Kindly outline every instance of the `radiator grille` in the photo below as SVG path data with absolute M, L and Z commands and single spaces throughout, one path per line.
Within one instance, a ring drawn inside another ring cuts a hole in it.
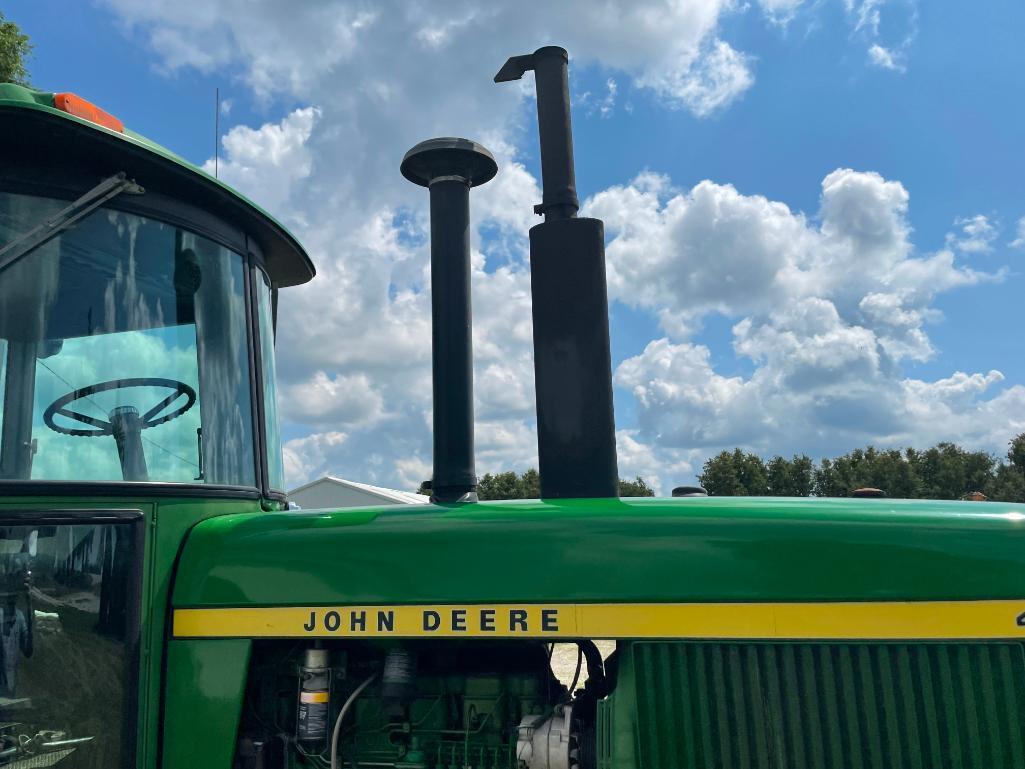
M 601 725 L 609 733 L 599 736 L 601 767 L 667 769 L 1024 769 L 1025 757 L 1022 692 L 1025 688 L 1025 659 L 1021 645 L 1012 643 L 914 644 L 806 644 L 638 643 L 627 646 L 619 683 L 633 689 L 631 693 L 620 691 L 602 708 Z M 634 744 L 624 751 L 617 742 L 632 733 Z

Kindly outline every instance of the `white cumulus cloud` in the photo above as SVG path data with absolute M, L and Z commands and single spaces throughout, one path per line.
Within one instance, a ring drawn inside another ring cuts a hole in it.
M 1013 248 L 1018 248 L 1025 247 L 1025 217 L 1021 217 L 1016 224 L 1015 234 L 1016 238 L 1008 244 Z
M 784 26 L 790 22 L 794 17 L 804 0 L 758 0 L 758 4 L 767 17 L 774 23 Z
M 243 125 L 230 129 L 220 140 L 224 153 L 223 161 L 219 159 L 216 168 L 218 177 L 230 185 L 248 192 L 264 206 L 281 214 L 290 200 L 295 183 L 308 177 L 312 171 L 313 159 L 308 143 L 320 114 L 316 107 L 308 107 L 294 110 L 279 122 L 265 124 L 256 130 Z M 215 171 L 215 162 L 210 158 L 202 168 L 212 175 Z
M 566 46 L 578 61 L 591 61 L 624 72 L 676 103 L 702 110 L 723 104 L 751 84 L 742 55 L 715 38 L 721 17 L 737 8 L 731 0 L 617 1 L 596 4 L 578 0 L 484 5 L 457 0 L 442 3 L 384 2 L 366 5 L 340 0 L 297 4 L 268 0 L 156 0 L 142 4 L 127 0 L 105 0 L 127 23 L 143 31 L 168 70 L 190 67 L 205 71 L 241 63 L 243 80 L 264 98 L 283 92 L 312 102 L 330 85 L 330 96 L 351 103 L 355 95 L 391 102 L 411 97 L 427 108 L 436 88 L 410 89 L 422 69 L 423 83 L 445 82 L 444 71 L 453 72 L 452 83 L 466 81 L 471 71 L 483 75 L 482 86 L 508 55 L 526 53 L 552 40 Z M 493 42 L 498 29 L 508 50 L 495 53 Z M 771 3 L 778 11 L 793 1 Z M 403 71 L 405 84 L 396 78 Z
M 881 20 L 881 8 L 887 0 L 844 0 L 845 8 L 853 18 L 856 31 L 867 31 L 873 34 L 878 34 Z
M 867 60 L 872 66 L 898 73 L 906 73 L 908 54 L 917 37 L 918 25 L 917 0 L 844 0 L 844 5 L 853 30 L 853 36 L 867 45 Z
M 270 116 L 262 126 L 235 126 L 223 137 L 220 175 L 293 227 L 318 266 L 317 280 L 281 294 L 278 343 L 287 476 L 292 485 L 328 472 L 412 490 L 429 473 L 431 452 L 430 299 L 427 192 L 404 181 L 396 171 L 403 153 L 418 141 L 437 135 L 467 135 L 492 148 L 503 172 L 472 195 L 475 388 L 478 473 L 536 465 L 526 232 L 541 194 L 519 153 L 536 136 L 522 124 L 532 89 L 490 82 L 505 58 L 551 42 L 568 46 L 575 71 L 592 64 L 607 85 L 592 109 L 612 111 L 617 94 L 644 91 L 666 105 L 704 117 L 721 113 L 754 86 L 753 59 L 728 41 L 723 20 L 744 7 L 729 0 L 483 4 L 466 1 L 359 4 L 337 0 L 296 4 L 266 0 L 105 0 L 124 22 L 146 37 L 166 68 L 224 72 L 249 88 Z M 584 210 L 607 221 L 610 296 L 658 319 L 663 331 L 616 368 L 616 384 L 636 408 L 636 422 L 619 425 L 621 474 L 639 474 L 663 489 L 689 481 L 708 451 L 740 444 L 779 453 L 845 450 L 865 441 L 924 443 L 944 436 L 969 445 L 1000 448 L 1025 415 L 1025 388 L 1001 383 L 999 372 L 965 372 L 932 382 L 907 377 L 902 366 L 934 355 L 928 327 L 942 319 L 933 302 L 944 290 L 1001 279 L 958 261 L 986 236 L 967 219 L 946 248 L 928 254 L 916 249 L 908 219 L 910 196 L 902 183 L 868 171 L 839 168 L 822 179 L 818 210 L 807 212 L 720 181 L 706 180 L 683 190 L 664 175 L 646 173 L 591 197 Z M 733 348 L 748 374 L 723 373 L 717 357 L 694 336 L 712 315 L 725 316 L 733 326 Z M 881 2 L 844 0 L 860 44 L 885 46 L 895 56 L 905 49 L 881 39 Z M 798 0 L 761 0 L 759 6 L 772 23 L 785 23 L 799 8 Z M 492 43 L 495 29 L 502 30 L 503 50 Z
M 706 53 L 698 59 L 690 53 L 681 57 L 675 65 L 671 64 L 645 73 L 639 80 L 640 84 L 650 87 L 663 96 L 672 104 L 686 107 L 699 116 L 707 116 L 729 105 L 751 87 L 754 81 L 750 66 L 750 57 L 736 50 L 723 40 L 715 40 L 709 45 Z
M 885 336 L 907 327 L 907 318 L 917 318 L 916 328 L 936 316 L 926 311 L 937 291 L 999 278 L 959 265 L 949 251 L 925 255 L 915 254 L 907 221 L 908 193 L 899 182 L 886 180 L 876 173 L 839 169 L 824 177 L 817 221 L 763 196 L 742 194 L 732 186 L 702 180 L 689 191 L 674 190 L 667 178 L 644 173 L 628 185 L 612 187 L 587 200 L 586 212 L 604 219 L 611 238 L 608 248 L 610 292 L 615 299 L 661 314 L 663 328 L 673 336 L 688 336 L 702 317 L 711 312 L 732 316 L 767 317 L 778 308 L 805 298 L 827 298 L 846 323 L 866 323 Z M 890 319 L 895 309 L 906 313 L 901 324 L 882 317 L 879 311 L 885 305 Z
M 961 375 L 932 382 L 906 378 L 901 363 L 928 360 L 935 354 L 927 327 L 943 318 L 932 305 L 937 294 L 955 287 L 1002 280 L 1005 272 L 983 273 L 958 263 L 951 249 L 920 255 L 911 241 L 907 219 L 910 197 L 903 185 L 874 174 L 838 168 L 823 179 L 819 211 L 814 219 L 758 195 L 743 195 L 731 186 L 702 181 L 687 191 L 674 189 L 667 178 L 647 174 L 591 197 L 587 212 L 605 218 L 611 238 L 608 248 L 610 291 L 615 298 L 660 315 L 665 335 L 617 366 L 616 384 L 637 399 L 639 424 L 631 437 L 658 450 L 703 447 L 707 453 L 739 445 L 766 452 L 833 452 L 868 443 L 887 445 L 947 439 L 997 449 L 1025 417 L 1020 405 L 1025 388 L 999 390 L 1000 372 Z M 733 318 L 734 353 L 754 364 L 751 375 L 724 375 L 717 370 L 710 349 L 690 340 L 711 312 Z M 959 408 L 965 416 L 952 421 L 944 418 Z M 1013 410 L 1000 414 L 998 402 Z
M 868 50 L 869 61 L 875 66 L 897 72 L 904 72 L 906 68 L 901 62 L 900 55 L 878 44 L 872 44 Z
M 986 216 L 981 214 L 956 219 L 954 225 L 960 229 L 958 233 L 947 233 L 947 246 L 962 252 L 971 254 L 986 253 L 992 251 L 992 244 L 999 234 L 997 225 Z

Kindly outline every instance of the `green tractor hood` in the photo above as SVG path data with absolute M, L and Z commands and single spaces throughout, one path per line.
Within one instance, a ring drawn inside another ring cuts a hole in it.
M 174 594 L 175 634 L 180 637 L 299 636 L 310 633 L 328 635 L 367 630 L 351 622 L 352 607 L 370 611 L 369 632 L 421 635 L 420 618 L 442 635 L 509 635 L 526 628 L 508 625 L 508 612 L 522 606 L 531 616 L 530 634 L 605 637 L 1011 637 L 1025 634 L 1017 619 L 1025 610 L 1025 506 L 1012 504 L 887 500 L 746 498 L 691 498 L 687 499 L 534 501 L 227 516 L 202 522 L 191 532 L 181 557 Z M 397 624 L 391 615 L 375 628 L 377 613 L 399 607 Z

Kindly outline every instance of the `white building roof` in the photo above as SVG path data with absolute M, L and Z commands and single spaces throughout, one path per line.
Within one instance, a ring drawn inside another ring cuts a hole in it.
M 415 493 L 376 486 L 328 475 L 307 483 L 288 492 L 288 498 L 305 508 L 363 506 L 379 504 L 426 504 L 430 501 L 428 496 Z

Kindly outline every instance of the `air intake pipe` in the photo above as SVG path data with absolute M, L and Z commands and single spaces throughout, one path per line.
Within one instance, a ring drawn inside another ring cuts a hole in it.
M 618 497 L 618 473 L 616 452 L 604 248 L 604 228 L 602 220 L 575 217 L 579 206 L 575 186 L 568 78 L 568 54 L 564 48 L 549 46 L 528 55 L 510 58 L 495 77 L 496 83 L 519 79 L 530 69 L 535 73 L 543 188 L 542 202 L 533 209 L 546 220 L 530 229 L 530 257 L 540 484 L 542 498 Z
M 434 461 L 431 496 L 432 502 L 449 503 L 476 500 L 477 481 L 474 466 L 474 447 L 470 268 L 469 189 L 493 179 L 498 167 L 490 152 L 475 142 L 458 138 L 437 138 L 422 142 L 406 152 L 400 167 L 403 177 L 430 190 L 433 375 L 433 423 Z

